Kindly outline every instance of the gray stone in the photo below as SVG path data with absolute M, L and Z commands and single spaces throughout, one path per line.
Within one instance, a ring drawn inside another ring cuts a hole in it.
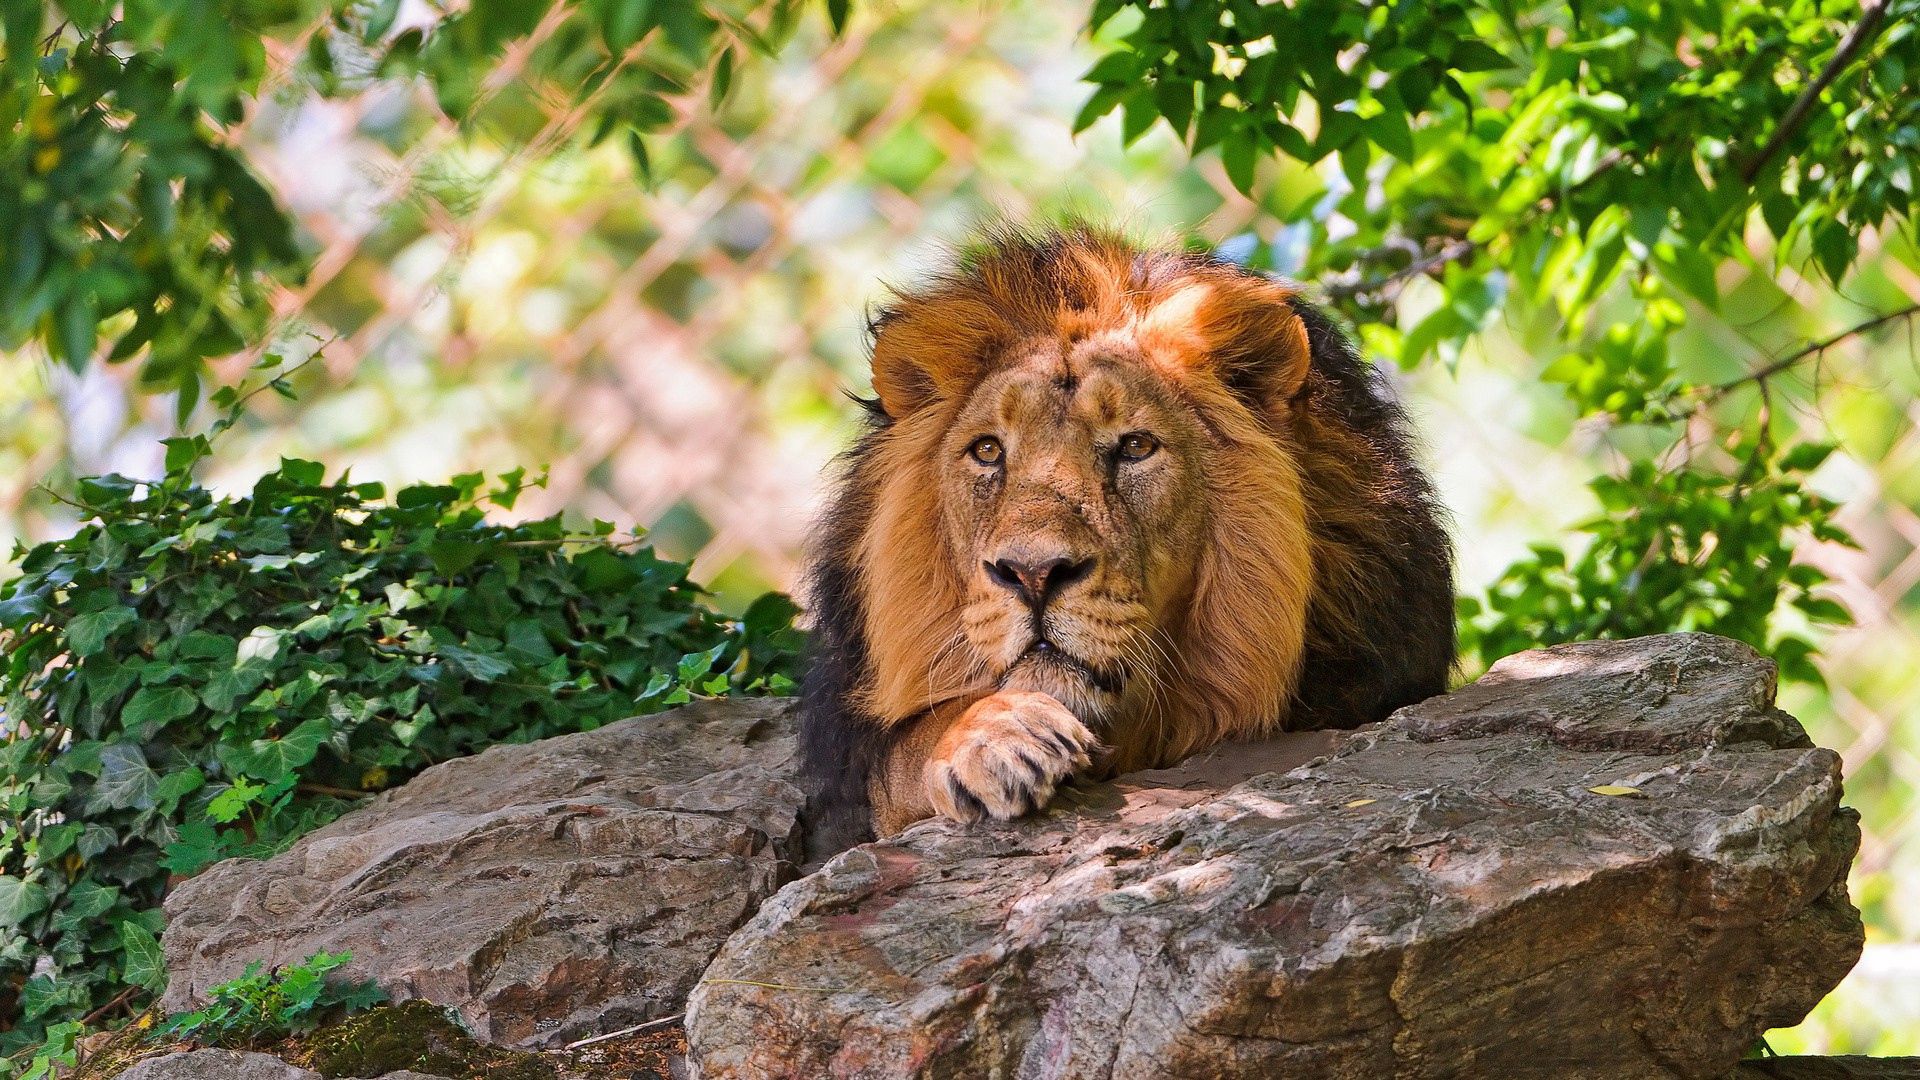
M 321 1080 L 319 1074 L 299 1068 L 266 1054 L 215 1049 L 172 1053 L 143 1060 L 117 1074 L 117 1080 Z
M 201 1049 L 148 1058 L 116 1074 L 115 1080 L 322 1080 L 321 1074 L 291 1065 L 271 1055 L 216 1049 Z M 376 1080 L 448 1080 L 448 1078 L 406 1070 L 386 1073 Z
M 837 856 L 818 872 L 786 887 L 728 941 L 692 995 L 688 1024 L 694 1062 L 706 1080 L 734 1077 L 1726 1077 L 1761 1031 L 1797 1022 L 1854 964 L 1863 928 L 1845 893 L 1845 872 L 1858 842 L 1857 815 L 1840 807 L 1840 762 L 1772 706 L 1773 666 L 1739 643 L 1704 635 L 1673 635 L 1530 652 L 1501 661 L 1481 682 L 1356 732 L 1282 737 L 1262 746 L 1221 748 L 1206 760 L 1076 791 L 1043 815 L 971 828 L 937 820 Z
M 764 699 L 708 702 L 529 745 L 505 746 L 436 766 L 265 861 L 227 860 L 179 886 L 168 898 L 164 949 L 172 978 L 162 1004 L 170 1012 L 198 1007 L 210 987 L 238 975 L 251 960 L 273 967 L 297 962 L 320 950 L 354 954 L 341 977 L 374 980 L 398 1000 L 421 998 L 457 1009 L 481 1040 L 527 1047 L 548 1046 L 678 1012 L 694 981 L 724 938 L 795 872 L 800 791 L 792 780 L 794 744 L 790 702 Z

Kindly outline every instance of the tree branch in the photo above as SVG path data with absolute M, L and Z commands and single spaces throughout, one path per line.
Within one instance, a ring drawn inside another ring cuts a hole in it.
M 1450 237 L 1434 252 L 1412 262 L 1408 266 L 1376 278 L 1332 282 L 1322 286 L 1322 293 L 1328 300 L 1374 299 L 1381 303 L 1391 303 L 1408 281 L 1469 257 L 1480 249 L 1480 243 L 1460 237 Z M 1528 211 L 1509 225 L 1508 232 L 1524 228 L 1555 207 L 1561 201 L 1580 192 L 1628 160 L 1626 152 L 1614 147 L 1600 158 L 1589 173 L 1557 193 L 1544 196 L 1530 207 Z M 1390 247 L 1371 249 L 1384 254 Z
M 1832 346 L 1891 322 L 1920 314 L 1920 302 L 1914 302 L 1893 311 L 1874 317 L 1808 345 L 1790 354 L 1736 378 L 1712 387 L 1704 398 L 1709 403 L 1718 400 L 1734 389 L 1748 383 L 1760 383 L 1793 367 L 1806 359 L 1819 355 Z
M 1476 251 L 1479 245 L 1471 241 L 1456 238 L 1450 239 L 1434 252 L 1412 262 L 1407 266 L 1376 278 L 1326 284 L 1321 290 L 1328 299 L 1336 301 L 1377 296 L 1383 302 L 1389 302 L 1409 280 L 1442 268 L 1449 263 L 1460 261 Z
M 128 986 L 107 1003 L 89 1013 L 80 1021 L 83 1026 L 90 1027 L 117 1009 L 127 1004 L 140 990 L 140 986 Z
M 316 783 L 301 782 L 296 785 L 296 791 L 342 799 L 362 799 L 371 798 L 377 792 L 351 789 Z
M 1768 140 L 1742 170 L 1742 181 L 1750 185 L 1765 165 L 1776 155 L 1803 124 L 1824 91 L 1838 78 L 1857 56 L 1879 33 L 1885 22 L 1890 0 L 1865 0 L 1860 20 L 1847 34 L 1816 78 L 1802 91 L 1776 126 Z

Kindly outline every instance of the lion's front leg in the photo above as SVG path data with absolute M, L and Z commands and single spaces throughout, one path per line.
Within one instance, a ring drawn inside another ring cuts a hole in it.
M 894 747 L 872 789 L 875 833 L 890 836 L 916 821 L 936 814 L 968 822 L 984 818 L 1011 819 L 1045 806 L 1058 784 L 1091 765 L 1093 756 L 1103 749 L 1091 731 L 1061 703 L 1043 692 L 1001 690 L 968 704 L 958 703 L 935 709 Z

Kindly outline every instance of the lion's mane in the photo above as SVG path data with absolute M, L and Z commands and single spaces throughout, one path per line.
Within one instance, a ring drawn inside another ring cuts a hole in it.
M 800 751 L 819 831 L 833 847 L 863 838 L 868 828 L 868 779 L 909 716 L 884 715 L 887 683 L 965 679 L 963 672 L 933 670 L 956 634 L 963 588 L 937 530 L 937 485 L 901 475 L 905 440 L 929 438 L 887 411 L 880 401 L 958 399 L 977 382 L 1005 346 L 1042 333 L 1071 337 L 1131 318 L 1198 282 L 1226 300 L 1186 314 L 1188 339 L 1214 351 L 1211 376 L 1187 388 L 1191 404 L 1226 441 L 1249 452 L 1235 462 L 1289 462 L 1297 479 L 1268 484 L 1262 476 L 1224 475 L 1208 485 L 1208 519 L 1221 523 L 1196 572 L 1191 617 L 1169 631 L 1184 654 L 1183 687 L 1191 705 L 1175 714 L 1164 756 L 1174 758 L 1223 740 L 1276 730 L 1356 726 L 1444 690 L 1456 654 L 1450 549 L 1430 483 L 1415 460 L 1406 417 L 1379 376 L 1328 318 L 1285 285 L 1205 254 L 1138 249 L 1110 233 L 1077 226 L 1037 232 L 999 228 L 959 255 L 951 269 L 917 288 L 898 290 L 870 322 L 878 398 L 866 402 L 866 431 L 840 461 L 828 508 L 811 541 L 804 595 L 814 628 L 811 665 L 802 687 Z M 1305 518 L 1311 580 L 1285 581 L 1270 541 L 1301 530 L 1264 527 L 1291 514 Z M 1306 373 L 1284 401 L 1261 402 L 1262 373 L 1304 348 Z M 1304 612 L 1304 626 L 1271 627 L 1274 610 Z M 1274 605 L 1272 598 L 1305 590 L 1304 602 Z M 917 368 L 893 362 L 906 353 L 921 358 Z M 1161 327 L 1174 348 L 1183 328 Z

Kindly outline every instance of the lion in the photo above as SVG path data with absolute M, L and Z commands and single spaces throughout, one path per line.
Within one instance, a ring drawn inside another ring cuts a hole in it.
M 800 753 L 818 827 L 847 842 L 892 834 L 926 817 L 1011 819 L 1042 808 L 1068 780 L 1164 766 L 1211 745 L 1283 730 L 1356 726 L 1445 690 L 1456 657 L 1451 548 L 1430 483 L 1416 462 L 1405 413 L 1339 330 L 1291 286 L 1206 254 L 1137 248 L 1116 234 L 1080 225 L 1040 231 L 996 229 L 921 287 L 897 290 L 870 323 L 873 395 L 866 432 L 846 455 L 808 557 L 804 593 L 813 623 L 813 658 L 800 695 Z

